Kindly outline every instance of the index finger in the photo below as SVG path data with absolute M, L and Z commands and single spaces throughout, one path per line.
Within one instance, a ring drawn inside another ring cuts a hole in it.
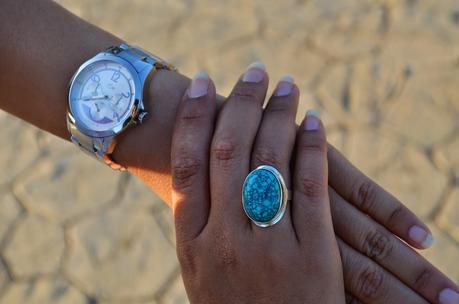
M 171 151 L 172 195 L 172 205 L 175 221 L 177 241 L 178 244 L 192 240 L 198 236 L 207 222 L 210 207 L 209 188 L 209 151 L 216 112 L 215 87 L 213 83 L 206 73 L 201 72 L 195 75 L 179 106 L 172 141 Z

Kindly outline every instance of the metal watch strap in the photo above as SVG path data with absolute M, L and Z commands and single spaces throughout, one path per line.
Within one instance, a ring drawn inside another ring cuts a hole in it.
M 88 136 L 79 131 L 74 121 L 68 121 L 69 130 L 72 135 L 70 140 L 73 142 L 83 151 L 92 156 L 93 156 L 102 161 L 114 170 L 118 170 L 125 171 L 124 167 L 114 162 L 110 156 L 114 149 L 116 144 L 116 140 L 114 136 L 110 137 L 96 138 Z M 120 44 L 122 45 L 110 47 L 103 52 L 110 53 L 124 59 L 131 64 L 139 75 L 145 74 L 145 79 L 148 74 L 157 69 L 177 70 L 174 66 L 165 62 L 164 60 L 139 48 L 132 47 L 126 44 Z M 70 116 L 66 117 L 70 120 Z
M 173 65 L 167 63 L 162 59 L 146 51 L 136 47 L 132 47 L 126 44 L 120 44 L 122 45 L 109 47 L 105 52 L 114 54 L 122 58 L 131 63 L 138 73 L 140 73 L 146 69 L 153 67 L 156 69 L 160 69 L 177 70 Z
M 113 161 L 109 155 L 113 152 L 114 144 L 113 138 L 93 138 L 86 135 L 80 132 L 76 127 L 75 123 L 68 123 L 69 129 L 71 133 L 71 141 L 75 144 L 84 152 L 102 161 L 113 169 L 116 170 L 125 170 L 125 168 L 118 164 Z M 70 119 L 69 115 L 67 119 Z

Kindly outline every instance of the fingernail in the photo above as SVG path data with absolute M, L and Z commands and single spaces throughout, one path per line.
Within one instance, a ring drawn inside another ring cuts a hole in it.
M 287 96 L 292 92 L 294 80 L 293 77 L 287 75 L 282 77 L 278 84 L 274 95 L 279 97 L 283 96 Z
M 442 290 L 439 295 L 439 302 L 442 304 L 459 304 L 459 293 L 449 288 L 445 288 L 447 289 Z
M 413 225 L 409 230 L 409 237 L 423 248 L 428 248 L 432 246 L 433 244 L 433 236 L 428 231 L 421 227 L 416 225 Z
M 242 79 L 243 82 L 257 83 L 262 81 L 264 77 L 264 72 L 266 68 L 264 64 L 260 62 L 254 62 L 248 66 L 246 71 Z
M 208 93 L 208 91 L 210 80 L 209 75 L 205 72 L 199 72 L 194 75 L 194 76 L 191 82 L 190 87 L 188 91 L 188 97 L 192 99 L 204 96 Z
M 311 131 L 318 130 L 320 126 L 320 115 L 318 111 L 314 109 L 311 109 L 307 111 L 306 115 L 306 119 L 305 123 L 304 128 L 306 131 Z

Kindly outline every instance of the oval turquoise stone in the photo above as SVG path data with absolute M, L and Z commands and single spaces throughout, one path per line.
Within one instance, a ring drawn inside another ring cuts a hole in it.
M 280 208 L 281 202 L 281 187 L 275 175 L 270 171 L 263 169 L 258 169 L 251 172 L 246 179 L 243 190 L 244 208 L 250 218 L 258 222 L 268 222 L 274 218 Z

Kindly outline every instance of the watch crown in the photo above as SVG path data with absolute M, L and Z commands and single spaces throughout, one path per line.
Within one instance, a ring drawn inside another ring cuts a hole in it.
M 148 112 L 144 111 L 140 111 L 137 117 L 136 121 L 141 124 L 142 124 L 142 123 L 144 119 L 148 114 Z

